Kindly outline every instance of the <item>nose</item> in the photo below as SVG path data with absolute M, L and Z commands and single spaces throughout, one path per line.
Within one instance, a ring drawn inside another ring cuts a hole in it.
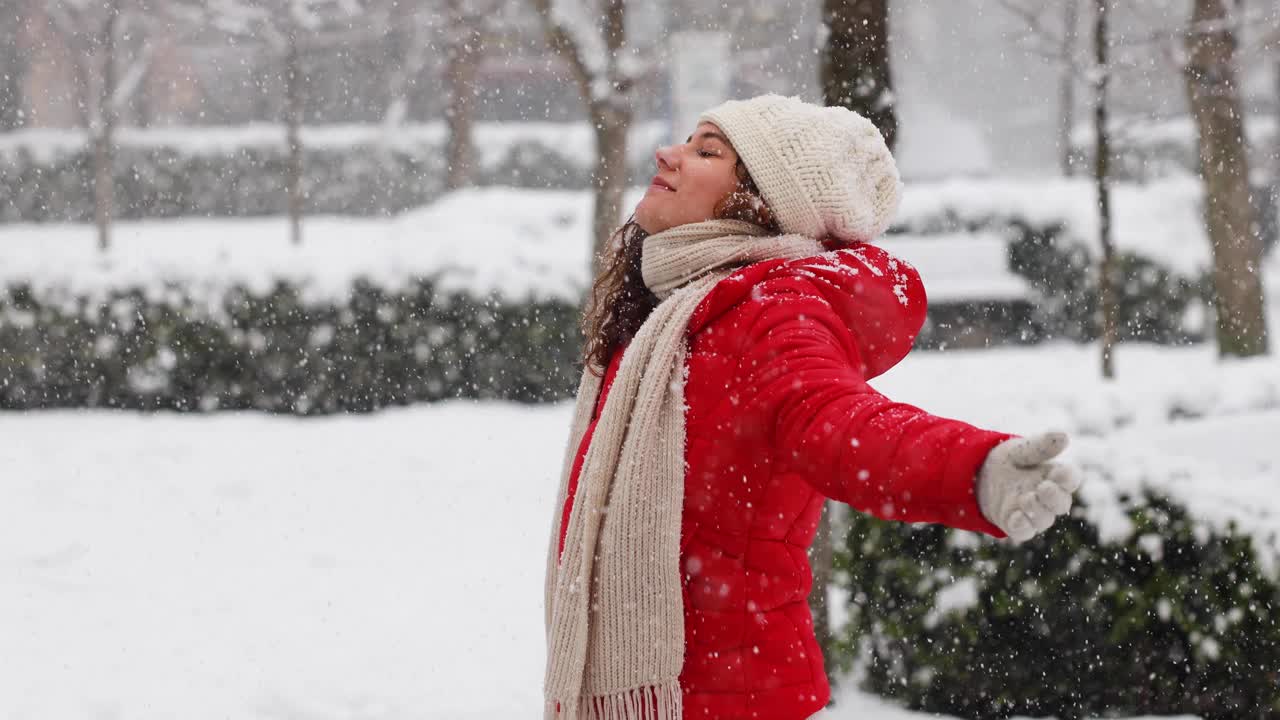
M 672 146 L 662 146 L 657 149 L 655 153 L 655 157 L 657 164 L 659 170 L 666 169 L 675 169 L 675 163 L 678 162 L 676 154 Z

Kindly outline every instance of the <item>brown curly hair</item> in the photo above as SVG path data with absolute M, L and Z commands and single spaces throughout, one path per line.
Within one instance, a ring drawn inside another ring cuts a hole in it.
M 581 328 L 586 340 L 581 360 L 585 366 L 603 372 L 612 353 L 620 346 L 633 337 L 659 300 L 644 283 L 641 271 L 641 253 L 644 239 L 649 235 L 635 222 L 633 214 L 610 238 L 608 245 L 609 253 L 602 270 L 593 284 L 589 307 L 582 317 Z M 712 216 L 717 219 L 738 219 L 753 223 L 774 234 L 782 233 L 777 221 L 740 157 L 735 165 L 738 187 L 715 205 Z

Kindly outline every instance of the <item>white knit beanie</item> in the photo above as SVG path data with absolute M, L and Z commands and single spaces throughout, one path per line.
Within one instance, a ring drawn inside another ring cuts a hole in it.
M 869 241 L 883 232 L 889 225 L 898 208 L 903 186 L 894 160 L 880 131 L 871 121 L 846 107 L 822 107 L 796 98 L 767 93 L 747 100 L 729 100 L 701 114 L 697 122 L 709 121 L 719 126 L 731 142 L 785 233 L 799 233 L 818 239 L 829 237 L 844 242 Z

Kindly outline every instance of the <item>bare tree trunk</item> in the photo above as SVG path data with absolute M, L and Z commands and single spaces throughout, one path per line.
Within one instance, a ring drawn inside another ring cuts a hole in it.
M 627 152 L 628 129 L 633 115 L 631 96 L 633 79 L 617 69 L 617 61 L 624 48 L 626 35 L 625 10 L 627 0 L 605 0 L 603 22 L 600 27 L 605 52 L 603 57 L 587 57 L 596 40 L 586 41 L 573 30 L 583 31 L 583 26 L 573 23 L 565 24 L 552 9 L 552 0 L 533 0 L 534 7 L 543 19 L 549 46 L 561 57 L 567 60 L 586 103 L 596 142 L 597 162 L 593 177 L 595 196 L 592 223 L 592 237 L 588 262 L 591 277 L 597 277 L 602 269 L 601 256 L 608 252 L 609 241 L 618 226 L 623 192 L 628 181 Z
M 1272 179 L 1275 186 L 1280 190 L 1280 48 L 1278 48 L 1277 56 L 1273 68 L 1273 80 L 1275 84 L 1274 90 L 1275 94 L 1274 100 L 1275 104 L 1273 122 L 1275 123 L 1272 139 L 1273 152 L 1272 165 Z
M 823 0 L 823 20 L 828 30 L 821 57 L 820 78 L 826 105 L 846 107 L 870 119 L 881 132 L 891 150 L 895 147 L 898 131 L 896 108 L 891 79 L 888 28 L 888 0 Z M 810 552 L 813 585 L 808 600 L 813 620 L 816 639 L 822 649 L 826 667 L 831 668 L 833 640 L 829 619 L 827 592 L 833 578 L 834 539 L 831 530 L 832 501 L 825 501 L 818 528 Z
M 1112 222 L 1109 180 L 1110 140 L 1108 127 L 1107 94 L 1110 73 L 1108 65 L 1108 13 L 1110 0 L 1096 0 L 1094 43 L 1096 74 L 1094 113 L 1095 147 L 1095 175 L 1099 212 L 1099 228 L 1102 257 L 1100 277 L 1100 302 L 1102 317 L 1102 376 L 1109 379 L 1114 377 L 1113 352 L 1117 337 L 1117 313 L 1115 255 L 1112 237 Z
M 620 222 L 620 212 L 623 196 L 628 178 L 627 155 L 627 134 L 631 119 L 630 112 L 616 108 L 595 108 L 592 113 L 597 151 L 597 166 L 594 178 L 595 192 L 593 212 L 593 244 L 591 277 L 597 277 L 603 268 L 602 258 L 608 254 L 608 242 Z
M 449 0 L 448 13 L 449 33 L 444 81 L 448 96 L 445 111 L 448 136 L 446 151 L 447 164 L 445 186 L 449 191 L 468 186 L 472 182 L 473 166 L 472 134 L 475 110 L 474 80 L 481 57 L 482 35 L 480 24 L 482 20 L 471 13 L 464 0 Z
M 301 74 L 297 27 L 291 25 L 287 31 L 285 60 L 286 98 L 286 140 L 288 148 L 287 189 L 291 244 L 297 246 L 302 244 L 301 219 L 303 208 L 303 154 L 300 133 L 302 106 Z
M 1275 100 L 1274 133 L 1272 139 L 1273 153 L 1272 174 L 1271 172 L 1273 230 L 1272 241 L 1273 247 L 1280 246 L 1280 52 L 1277 58 L 1273 70 L 1275 86 Z
M 1075 95 L 1075 69 L 1071 60 L 1077 38 L 1079 0 L 1064 0 L 1065 13 L 1061 52 L 1064 59 L 1060 70 L 1059 85 L 1059 120 L 1058 133 L 1060 169 L 1063 175 L 1069 177 L 1074 174 L 1071 133 L 1074 123 Z
M 99 73 L 95 68 L 96 56 L 86 52 L 81 48 L 68 47 L 68 54 L 73 58 L 70 62 L 76 94 L 76 115 L 80 126 L 91 129 L 96 121 L 96 108 L 101 93 L 98 83 Z M 97 40 L 89 40 L 91 45 Z
M 113 178 L 114 150 L 113 144 L 116 121 L 115 95 L 116 91 L 116 31 L 120 13 L 119 0 L 109 0 L 98 43 L 101 56 L 101 84 L 99 90 L 96 126 L 93 133 L 95 221 L 97 232 L 99 249 L 104 252 L 110 247 L 110 229 L 114 198 Z
M 605 98 L 595 98 L 589 102 L 597 143 L 596 194 L 593 210 L 593 227 L 592 278 L 597 277 L 602 268 L 600 261 L 608 249 L 609 240 L 619 225 L 623 194 L 629 178 L 629 169 L 627 163 L 628 133 L 633 117 L 629 84 L 622 86 L 615 85 L 611 76 L 608 81 L 614 88 Z M 610 57 L 616 58 L 625 44 L 626 32 L 625 18 L 626 0 L 606 0 L 604 7 L 603 40 Z M 593 98 L 589 82 L 584 88 L 585 97 Z
M 826 105 L 847 107 L 870 119 L 880 130 L 891 150 L 895 147 L 898 128 L 896 117 L 896 102 L 892 91 L 888 41 L 888 0 L 823 0 L 823 21 L 829 31 L 822 52 L 820 79 Z
M 1227 21 L 1227 0 L 1195 0 L 1191 28 L 1186 38 L 1189 60 L 1185 69 L 1186 89 L 1199 136 L 1199 170 L 1204 183 L 1206 223 L 1213 253 L 1213 281 L 1217 322 L 1217 337 L 1220 356 L 1250 356 L 1268 353 L 1263 287 L 1260 275 L 1261 239 L 1254 228 L 1254 212 L 1250 200 L 1248 161 L 1234 57 L 1238 39 Z

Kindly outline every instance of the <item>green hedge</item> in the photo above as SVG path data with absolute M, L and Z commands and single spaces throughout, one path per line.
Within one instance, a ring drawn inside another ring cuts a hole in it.
M 1059 225 L 1039 228 L 1013 218 L 1008 224 L 1015 237 L 1009 248 L 1011 269 L 1029 281 L 1040 295 L 1032 320 L 1049 337 L 1060 337 L 1078 341 L 1092 341 L 1101 337 L 1100 289 L 1100 258 L 1091 255 L 1081 244 L 1064 241 L 1066 227 Z M 1211 280 L 1207 272 L 1191 278 L 1182 277 L 1146 258 L 1130 252 L 1119 252 L 1116 256 L 1116 270 L 1121 282 L 1117 312 L 1117 328 L 1119 341 L 1140 341 L 1164 344 L 1185 344 L 1204 340 L 1206 328 L 1192 326 L 1187 321 L 1187 314 L 1210 303 Z
M 401 291 L 387 291 L 362 280 L 340 301 L 305 302 L 297 288 L 283 281 L 266 293 L 228 286 L 210 309 L 182 287 L 122 288 L 94 301 L 67 291 L 16 286 L 0 289 L 0 409 L 75 407 L 165 408 L 199 411 L 248 408 L 299 414 L 367 411 L 390 405 L 453 398 L 490 398 L 532 403 L 570 398 L 576 387 L 576 358 L 582 340 L 577 325 L 578 309 L 565 300 L 551 299 L 528 303 L 439 292 L 428 277 Z M 915 347 L 929 349 L 1036 343 L 1049 338 L 1096 339 L 1096 274 L 1080 249 L 1063 243 L 1062 228 L 1040 228 L 1009 221 L 1011 264 L 1045 296 L 1041 301 L 933 303 Z M 1201 297 L 1201 287 L 1134 256 L 1124 259 L 1135 279 L 1125 288 L 1120 339 L 1172 343 L 1200 341 L 1198 329 L 1185 327 L 1186 309 Z
M 266 295 L 256 296 L 241 286 L 231 288 L 214 314 L 185 297 L 177 287 L 151 300 L 140 290 L 118 291 L 94 305 L 81 297 L 65 302 L 39 301 L 26 286 L 0 294 L 0 408 L 17 409 L 53 407 L 104 407 L 198 411 L 250 408 L 298 415 L 369 411 L 386 406 L 461 397 L 540 402 L 570 397 L 578 380 L 572 369 L 577 347 L 576 311 L 566 303 L 544 302 L 517 304 L 437 292 L 429 280 L 421 280 L 405 292 L 389 293 L 362 281 L 356 284 L 345 303 L 304 304 L 295 288 L 282 283 Z
M 837 582 L 848 590 L 848 622 L 835 645 L 836 668 L 846 671 L 859 667 L 864 690 L 898 699 L 910 708 L 971 718 L 1050 715 L 1066 720 L 1097 716 L 1189 713 L 1206 718 L 1280 718 L 1280 586 L 1261 572 L 1253 545 L 1231 527 L 1227 533 L 1197 531 L 1182 507 L 1146 489 L 1140 497 L 1120 495 L 1123 510 L 1134 524 L 1128 538 L 1103 540 L 1087 519 L 1088 503 L 1082 500 L 1047 532 L 1017 547 L 939 525 L 910 525 L 853 513 L 835 559 Z M 934 609 L 941 592 L 956 582 L 971 584 L 970 600 L 942 612 Z M 1107 469 L 1094 468 L 1100 480 L 1107 481 Z M 1151 539 L 1163 539 L 1160 551 L 1152 550 Z
M 266 294 L 232 285 L 211 310 L 179 287 L 119 289 L 101 298 L 67 297 L 22 286 L 0 289 L 0 409 L 99 407 L 201 411 L 248 408 L 306 415 L 349 411 L 362 412 L 386 406 L 452 398 L 485 398 L 537 403 L 571 398 L 580 369 L 575 365 L 582 338 L 577 325 L 578 309 L 562 299 L 526 303 L 437 291 L 429 279 L 421 279 L 406 291 L 390 292 L 360 280 L 344 300 L 308 304 L 294 285 L 280 281 Z M 972 345 L 980 335 L 984 344 L 1029 341 L 1030 336 L 1017 330 L 1028 320 L 1025 307 L 1020 318 L 1002 306 L 937 304 L 930 309 L 931 322 L 918 341 L 919 347 Z

